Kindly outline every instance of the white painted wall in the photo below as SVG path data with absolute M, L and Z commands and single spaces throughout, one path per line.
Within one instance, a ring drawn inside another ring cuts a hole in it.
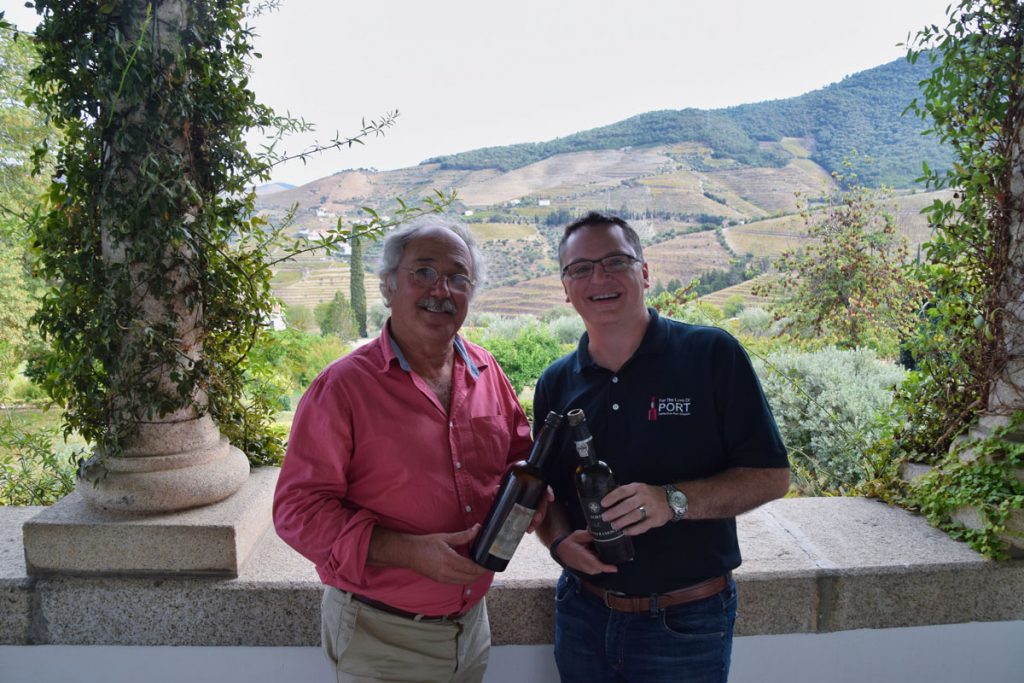
M 963 683 L 968 680 L 989 683 L 1019 683 L 1024 680 L 1024 621 L 980 623 L 832 633 L 742 637 L 735 640 L 731 683 Z M 319 648 L 48 646 L 0 646 L 0 683 L 247 683 L 330 682 L 334 678 Z M 549 646 L 506 646 L 493 648 L 486 683 L 556 683 L 558 679 Z

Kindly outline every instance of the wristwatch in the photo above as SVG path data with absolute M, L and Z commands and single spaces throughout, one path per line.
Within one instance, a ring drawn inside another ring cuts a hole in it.
M 672 522 L 680 522 L 685 516 L 688 509 L 688 500 L 685 494 L 673 485 L 669 484 L 664 485 L 668 504 L 673 513 Z

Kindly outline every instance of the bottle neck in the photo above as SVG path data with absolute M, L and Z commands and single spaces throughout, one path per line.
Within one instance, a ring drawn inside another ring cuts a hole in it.
M 574 443 L 580 462 L 586 464 L 592 464 L 598 461 L 592 438 L 588 433 L 584 438 L 580 439 L 578 434 Z
M 538 469 L 542 469 L 553 449 L 557 429 L 545 424 L 538 435 L 534 443 L 529 456 L 527 460 L 527 464 Z

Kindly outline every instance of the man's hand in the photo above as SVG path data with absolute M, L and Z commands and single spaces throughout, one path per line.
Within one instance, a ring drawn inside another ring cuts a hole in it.
M 545 518 L 550 504 L 554 499 L 554 493 L 550 486 L 547 486 L 544 496 L 540 499 L 538 506 L 527 530 L 527 533 L 533 533 L 541 524 Z
M 617 566 L 603 563 L 594 552 L 591 545 L 593 539 L 587 529 L 573 531 L 557 546 L 555 554 L 566 566 L 589 575 L 595 575 L 601 573 L 614 573 L 618 571 Z
M 470 584 L 488 571 L 457 551 L 457 548 L 468 546 L 480 530 L 481 525 L 477 524 L 461 532 L 418 535 L 395 532 L 378 527 L 374 529 L 369 562 L 376 565 L 404 567 L 441 583 L 458 584 Z
M 733 517 L 753 509 L 771 500 L 784 496 L 789 486 L 789 468 L 747 468 L 733 467 L 707 478 L 674 483 L 688 498 L 687 520 L 725 519 Z M 600 503 L 606 509 L 601 517 L 628 535 L 635 536 L 668 523 L 673 516 L 663 487 L 636 482 L 621 486 L 604 497 Z M 647 515 L 640 511 L 642 505 Z
M 667 523 L 673 518 L 673 512 L 669 506 L 664 488 L 637 482 L 617 487 L 600 501 L 605 510 L 601 517 L 628 536 L 637 536 Z

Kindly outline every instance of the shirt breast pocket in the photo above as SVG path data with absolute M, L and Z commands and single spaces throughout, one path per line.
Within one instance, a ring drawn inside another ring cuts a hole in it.
M 474 447 L 476 452 L 469 466 L 486 478 L 491 479 L 500 479 L 507 469 L 511 437 L 508 427 L 506 418 L 502 416 L 482 416 L 471 418 L 470 422 Z

